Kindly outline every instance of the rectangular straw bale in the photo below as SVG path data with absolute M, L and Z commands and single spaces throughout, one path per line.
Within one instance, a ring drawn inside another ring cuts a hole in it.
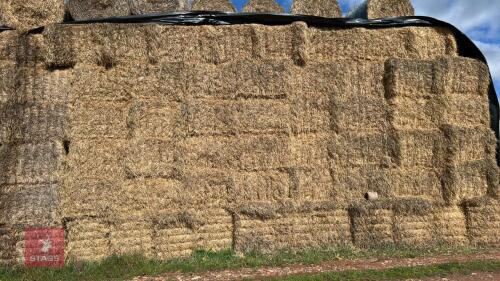
M 72 138 L 88 139 L 99 138 L 105 138 L 122 139 L 127 137 L 129 133 L 128 118 L 130 107 L 130 103 L 126 102 L 98 101 L 78 101 L 70 105 L 69 109 L 70 111 L 69 117 L 70 127 L 71 128 L 69 133 Z
M 342 18 L 342 12 L 339 5 L 338 1 L 334 0 L 328 0 L 324 1 L 320 0 L 294 0 L 291 10 L 291 14 L 300 14 L 318 16 L 332 18 Z
M 92 140 L 75 140 L 70 143 L 70 152 L 67 157 L 64 168 L 64 172 L 70 175 L 75 179 L 96 179 L 119 180 L 125 178 L 125 173 L 123 164 L 125 148 L 127 144 L 125 141 L 110 139 L 96 139 Z
M 493 199 L 488 199 L 484 200 L 478 200 L 465 203 L 465 211 L 466 215 L 468 236 L 472 245 L 495 246 L 500 245 L 500 236 L 497 234 L 500 233 L 500 201 Z
M 116 196 L 121 196 L 120 200 L 116 200 L 110 208 L 121 217 L 125 217 L 135 215 L 141 217 L 152 217 L 157 216 L 163 213 L 178 209 L 186 204 L 186 197 L 190 195 L 186 193 L 183 183 L 177 180 L 163 179 L 159 178 L 157 179 L 134 179 L 125 181 L 122 188 L 116 190 Z
M 350 29 L 312 28 L 309 29 L 309 57 L 311 61 L 330 61 L 334 59 L 342 58 L 356 60 L 384 61 L 388 58 L 428 59 L 432 59 L 443 56 L 456 56 L 457 54 L 455 41 L 451 32 L 445 29 L 429 27 L 403 27 L 396 29 L 389 28 L 385 29 L 376 29 L 354 28 Z M 352 48 L 348 46 L 356 46 L 356 48 Z
M 176 176 L 179 172 L 176 165 L 178 165 L 179 151 L 175 142 L 166 140 L 154 139 L 145 139 L 141 140 L 133 140 L 127 145 L 125 154 L 124 163 L 126 173 L 129 178 L 143 177 L 148 178 L 171 178 Z
M 465 199 L 470 199 L 483 196 L 490 192 L 496 193 L 498 189 L 499 175 L 498 168 L 494 159 L 473 161 L 464 164 L 447 166 L 443 179 L 443 193 L 445 201 L 451 203 L 457 203 Z
M 447 163 L 454 164 L 463 164 L 472 161 L 487 159 L 492 159 L 495 157 L 497 141 L 493 131 L 491 129 L 479 128 L 465 128 L 453 126 L 443 126 L 442 130 L 443 130 L 446 140 L 446 145 L 447 153 L 446 155 Z
M 110 233 L 109 237 L 110 243 L 110 252 L 117 255 L 130 255 L 137 254 L 146 257 L 153 257 L 153 243 L 152 239 L 153 231 L 151 221 L 131 220 L 124 221 L 120 220 L 116 220 L 110 224 Z
M 236 251 L 242 253 L 254 252 L 254 251 L 267 253 L 282 249 L 293 249 L 298 250 L 326 248 L 324 247 L 344 246 L 350 244 L 349 217 L 347 211 L 340 209 L 333 209 L 331 210 L 321 210 L 302 212 L 280 213 L 276 217 L 264 218 L 260 218 L 245 214 L 238 214 L 235 218 L 235 237 L 234 246 Z
M 332 138 L 331 134 L 325 133 L 319 133 L 317 134 L 300 134 L 291 138 L 290 153 L 291 163 L 293 167 L 303 168 L 314 167 L 328 167 L 329 165 L 328 145 L 331 138 Z
M 195 98 L 234 99 L 239 98 L 245 98 L 281 99 L 288 96 L 292 90 L 292 64 L 277 60 L 267 60 L 259 61 L 251 59 L 243 59 L 241 60 L 228 62 L 221 65 L 215 65 L 207 63 L 202 64 L 198 62 L 186 63 L 183 70 L 186 77 L 186 95 Z
M 386 96 L 389 98 L 411 98 L 415 99 L 428 98 L 432 98 L 440 94 L 443 89 L 440 89 L 438 81 L 436 81 L 436 75 L 437 67 L 434 61 L 426 60 L 394 59 L 390 59 L 386 61 Z
M 202 210 L 189 210 L 173 213 L 169 216 L 159 218 L 159 222 L 155 225 L 154 246 L 158 258 L 163 260 L 190 255 L 194 250 L 204 249 L 205 250 L 216 250 L 229 249 L 232 244 L 232 235 L 233 231 L 232 222 L 232 217 L 225 210 L 217 208 L 210 208 Z
M 154 77 L 155 72 L 150 68 L 140 64 L 132 66 L 121 66 L 109 69 L 99 66 L 83 64 L 79 64 L 72 68 L 73 77 L 71 85 L 72 101 L 86 101 L 90 100 L 103 101 L 117 101 L 117 102 L 130 100 L 136 93 L 142 95 L 151 95 L 151 92 L 154 92 L 158 82 Z
M 413 246 L 428 243 L 433 241 L 432 224 L 432 215 L 426 214 L 425 215 L 417 214 L 399 215 L 395 214 L 394 219 L 394 237 L 396 244 L 402 245 Z
M 0 105 L 3 107 L 4 104 L 12 100 L 12 97 L 15 97 L 16 89 L 15 85 L 17 68 L 15 62 L 11 61 L 0 61 Z
M 0 166 L 2 170 L 0 173 L 0 183 L 19 184 L 53 183 L 59 179 L 59 171 L 64 153 L 62 143 L 56 142 L 48 142 L 36 144 L 18 144 L 0 145 Z
M 27 67 L 31 67 L 42 66 L 45 64 L 46 52 L 47 50 L 43 34 L 25 34 L 18 37 L 17 44 L 17 62 L 19 66 Z
M 437 99 L 402 97 L 397 97 L 387 101 L 390 107 L 389 114 L 389 119 L 394 128 L 400 130 L 437 130 L 443 122 L 443 103 Z
M 164 25 L 159 27 L 151 33 L 150 44 L 156 59 L 159 63 L 168 62 L 183 62 L 206 63 L 220 64 L 234 61 L 254 59 L 254 47 L 255 27 L 248 25 L 212 26 L 208 25 L 202 26 L 168 26 Z
M 256 25 L 252 25 L 252 32 L 253 30 L 252 38 L 254 45 L 254 55 L 256 59 L 262 59 L 285 60 L 291 61 L 294 57 L 295 53 L 294 45 L 298 39 L 294 38 L 298 35 L 296 31 L 297 29 L 295 24 L 289 24 L 291 25 L 276 26 Z
M 189 9 L 188 5 L 188 1 L 184 0 L 160 0 L 162 1 L 154 0 L 130 0 L 128 2 L 130 9 L 131 14 L 134 15 L 151 14 L 156 13 L 167 12 L 184 11 L 188 11 Z
M 335 167 L 358 167 L 370 165 L 373 166 L 387 167 L 393 161 L 394 151 L 393 152 L 394 140 L 388 134 L 374 133 L 351 132 L 347 132 L 342 134 L 338 134 L 332 137 L 328 147 L 329 154 Z
M 476 128 L 479 127 L 490 127 L 490 118 L 488 96 L 477 96 L 455 95 L 446 95 L 444 98 L 444 106 L 441 110 L 443 111 L 443 123 L 456 126 Z
M 65 251 L 67 260 L 84 261 L 96 261 L 101 260 L 107 257 L 111 254 L 109 237 L 110 231 L 109 223 L 102 219 L 98 218 L 79 218 L 67 222 L 65 227 L 66 235 L 66 242 Z
M 4 31 L 0 33 L 0 61 L 9 61 L 16 62 L 17 46 L 18 34 L 16 31 L 12 30 L 13 31 Z
M 126 119 L 126 124 L 131 136 L 139 138 L 149 138 L 168 139 L 176 137 L 184 136 L 187 128 L 187 110 L 185 105 L 175 102 L 168 102 L 166 103 L 149 100 L 145 101 L 135 102 L 131 104 L 129 113 Z
M 4 265 L 9 266 L 21 263 L 23 263 L 24 255 L 24 229 L 20 229 L 18 225 L 13 225 L 5 224 L 0 222 L 0 265 Z
M 375 133 L 385 132 L 388 128 L 388 107 L 384 98 L 380 97 L 363 97 L 353 96 L 355 97 L 343 100 L 334 97 L 332 100 L 331 114 L 333 130 L 338 133 L 341 133 L 353 131 L 359 131 Z
M 203 206 L 223 206 L 227 205 L 230 196 L 230 192 L 233 190 L 235 185 L 233 176 L 231 172 L 223 169 L 202 169 L 192 168 L 190 169 L 186 169 L 182 171 L 182 181 L 185 187 L 187 194 L 188 200 L 191 204 Z
M 63 178 L 59 185 L 58 196 L 59 194 L 59 208 L 62 216 L 66 218 L 88 217 L 105 216 L 110 214 L 109 206 L 117 200 L 120 200 L 120 191 L 122 188 L 122 181 L 112 181 L 92 179 L 83 179 L 66 174 Z
M 407 168 L 420 167 L 436 167 L 443 164 L 443 159 L 444 147 L 443 149 L 444 138 L 442 132 L 438 130 L 430 130 L 426 131 L 418 130 L 395 130 L 395 134 L 396 154 L 395 159 L 399 167 Z
M 265 172 L 252 172 L 234 173 L 234 190 L 231 190 L 231 195 L 236 202 L 257 201 L 278 201 L 290 198 L 290 177 L 288 173 L 272 171 L 267 171 Z
M 339 202 L 352 202 L 359 199 L 363 199 L 366 192 L 373 191 L 371 192 L 376 192 L 382 197 L 386 197 L 390 195 L 391 187 L 387 169 L 382 169 L 378 167 L 370 167 L 344 168 L 333 166 L 330 171 L 333 181 L 333 193 L 334 201 Z
M 290 175 L 290 197 L 298 201 L 321 201 L 332 200 L 334 193 L 333 179 L 328 168 L 320 167 L 312 167 L 310 168 L 293 169 Z
M 389 171 L 388 178 L 390 185 L 392 194 L 397 197 L 417 197 L 440 201 L 442 200 L 441 181 L 441 173 L 436 169 L 423 168 L 419 167 L 411 168 L 405 169 L 394 169 Z
M 11 0 L 9 1 L 2 1 L 0 4 L 0 9 L 2 12 L 0 15 L 0 22 L 4 22 L 8 26 L 14 28 L 20 32 L 26 32 L 33 29 L 56 23 L 61 23 L 64 19 L 64 1 L 54 0 L 43 1 L 31 0 L 25 1 Z
M 44 31 L 45 41 L 47 46 L 46 61 L 49 66 L 56 67 L 71 67 L 79 63 L 102 66 L 108 69 L 120 65 L 133 65 L 144 62 L 157 61 L 154 44 L 152 36 L 158 36 L 158 29 L 160 28 L 155 25 L 135 24 L 81 24 L 77 25 L 56 25 L 48 26 Z
M 487 97 L 490 84 L 490 78 L 488 66 L 479 60 L 462 57 L 458 57 L 454 58 L 448 58 L 439 60 L 439 65 L 444 73 L 444 88 L 446 94 L 452 94 L 466 95 L 467 97 L 476 96 L 480 96 Z
M 434 210 L 433 219 L 433 235 L 437 243 L 448 245 L 466 245 L 468 242 L 466 228 L 466 222 L 464 214 L 461 209 L 457 206 L 445 207 L 440 207 L 436 206 Z
M 240 133 L 286 133 L 289 129 L 290 111 L 288 106 L 284 102 L 259 100 L 233 101 L 218 101 L 194 100 L 188 102 L 186 110 L 188 118 L 188 132 L 192 135 L 224 135 Z
M 243 170 L 250 171 L 274 169 L 288 167 L 290 163 L 290 138 L 280 135 L 258 135 L 256 136 L 248 135 L 245 137 L 197 137 L 189 138 L 182 142 L 182 148 L 184 152 L 182 156 L 184 163 L 188 166 L 195 166 L 199 168 L 225 168 L 230 169 L 239 168 Z
M 17 103 L 40 104 L 58 104 L 65 105 L 70 97 L 72 80 L 74 76 L 71 70 L 57 70 L 49 71 L 44 67 L 40 66 L 32 67 L 23 67 L 25 66 L 16 68 L 16 74 L 15 78 L 17 83 L 16 91 L 12 93 L 10 100 Z
M 290 94 L 291 127 L 293 134 L 318 133 L 329 132 L 332 128 L 330 95 L 324 93 L 304 92 L 299 88 Z
M 394 212 L 389 208 L 378 207 L 369 205 L 372 203 L 366 203 L 358 206 L 351 207 L 349 213 L 351 220 L 351 231 L 354 244 L 359 247 L 368 248 L 393 244 L 394 243 L 393 236 L 393 227 L 392 229 Z
M 58 188 L 57 184 L 36 184 L 32 185 L 15 185 L 3 186 L 0 190 L 0 219 L 0 223 L 19 224 L 21 225 L 46 227 L 58 222 L 57 208 L 58 202 Z

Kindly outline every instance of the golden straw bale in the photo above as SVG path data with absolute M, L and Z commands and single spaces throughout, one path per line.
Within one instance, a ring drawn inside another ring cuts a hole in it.
M 319 16 L 323 17 L 336 18 L 342 18 L 342 13 L 340 7 L 337 0 L 294 0 L 291 9 L 291 14 L 299 14 Z
M 332 200 L 334 192 L 333 180 L 329 169 L 320 167 L 311 167 L 309 168 L 293 169 L 290 175 L 290 183 L 289 192 L 291 198 L 297 201 L 321 201 Z
M 16 61 L 17 56 L 17 49 L 18 33 L 15 31 L 4 31 L 0 33 L 0 61 L 12 61 L 12 62 Z
M 394 139 L 387 134 L 375 133 L 363 133 L 356 131 L 358 132 L 349 132 L 333 136 L 328 146 L 329 155 L 332 159 L 332 161 L 336 167 L 357 167 L 369 165 L 383 167 L 387 167 L 392 164 L 394 153 Z
M 280 61 L 266 61 L 242 60 L 240 61 L 230 62 L 220 65 L 193 63 L 186 64 L 182 71 L 186 74 L 185 78 L 188 82 L 186 86 L 186 95 L 193 98 L 220 99 L 237 99 L 241 98 L 246 99 L 254 98 L 273 99 L 282 99 L 287 97 L 292 90 L 292 85 L 291 64 Z
M 18 225 L 13 225 L 5 224 L 0 222 L 0 265 L 10 266 L 21 263 L 24 263 L 24 229 Z
M 309 133 L 320 133 L 332 130 L 330 104 L 331 104 L 329 95 L 322 93 L 305 92 L 298 90 L 291 92 L 290 103 L 291 119 L 291 126 L 292 132 L 296 134 Z
M 413 98 L 401 97 L 397 97 L 387 101 L 390 107 L 389 112 L 389 119 L 394 128 L 398 130 L 438 130 L 443 122 L 444 115 L 443 104 L 439 99 Z
M 454 245 L 464 245 L 468 244 L 467 234 L 466 229 L 466 221 L 465 216 L 460 207 L 456 206 L 448 207 L 439 206 L 435 206 L 433 212 L 433 235 L 437 243 L 441 244 Z
M 288 173 L 271 171 L 264 172 L 254 172 L 234 173 L 234 190 L 231 190 L 231 197 L 233 197 L 236 202 L 261 201 L 278 201 L 290 198 L 290 178 Z
M 454 95 L 446 95 L 444 98 L 444 108 L 440 109 L 443 111 L 443 123 L 463 127 L 477 128 L 480 127 L 490 127 L 490 123 L 489 104 L 487 96 L 476 96 Z
M 349 219 L 347 211 L 333 206 L 324 207 L 320 206 L 281 206 L 276 204 L 272 204 L 268 207 L 256 204 L 249 204 L 241 207 L 235 215 L 235 235 L 234 245 L 236 252 L 245 253 L 256 251 L 261 252 L 270 252 L 282 249 L 317 249 L 326 247 L 350 245 Z M 261 216 L 260 212 L 270 208 L 272 211 L 270 216 Z
M 152 36 L 158 36 L 160 27 L 156 25 L 136 24 L 94 24 L 90 25 L 80 24 L 73 25 L 54 25 L 46 27 L 43 33 L 46 45 L 46 63 L 52 67 L 72 67 L 78 63 L 97 65 L 110 69 L 116 66 L 123 65 L 134 65 L 145 62 L 156 61 L 155 47 L 151 44 Z
M 202 210 L 189 210 L 173 213 L 167 216 L 159 217 L 156 223 L 153 240 L 156 257 L 163 260 L 190 255 L 195 250 L 203 249 L 206 250 L 216 250 L 229 249 L 233 242 L 233 231 L 232 216 L 224 210 L 219 208 L 210 208 Z
M 342 168 L 333 166 L 330 171 L 333 181 L 333 197 L 335 202 L 346 202 L 350 203 L 356 200 L 363 199 L 366 192 L 377 192 L 381 198 L 389 197 L 391 188 L 387 169 L 381 169 L 377 167 L 372 167 Z
M 125 170 L 123 164 L 126 142 L 114 139 L 103 139 L 83 140 L 75 140 L 71 141 L 69 154 L 67 156 L 63 168 L 63 173 L 69 175 L 75 179 L 89 179 L 120 180 L 125 178 Z
M 434 169 L 417 167 L 415 168 L 391 169 L 388 176 L 388 182 L 389 180 L 392 194 L 397 197 L 417 197 L 442 202 L 441 183 L 441 174 L 438 169 Z
M 360 97 L 356 96 L 350 99 L 333 98 L 331 108 L 332 127 L 335 132 L 340 133 L 356 131 L 360 131 L 374 133 L 384 133 L 388 128 L 388 107 L 386 101 L 381 97 L 371 98 L 373 97 Z
M 96 261 L 101 260 L 107 257 L 111 254 L 109 237 L 110 233 L 110 227 L 109 222 L 101 218 L 96 218 L 91 217 L 87 218 L 80 218 L 68 221 L 66 224 L 66 239 L 65 252 L 68 260 L 81 261 Z
M 70 123 L 69 135 L 73 138 L 81 138 L 85 139 L 100 138 L 126 138 L 129 133 L 129 128 L 127 122 L 128 115 L 129 113 L 130 103 L 126 102 L 98 101 L 77 101 L 69 106 L 69 125 Z
M 7 61 L 0 61 L 0 106 L 3 110 L 4 106 L 9 106 L 5 103 L 12 101 L 12 97 L 15 96 L 16 90 L 15 86 L 17 69 L 15 62 Z
M 186 118 L 187 119 L 186 106 L 180 103 L 174 102 L 170 102 L 166 103 L 150 100 L 146 101 L 142 101 L 131 103 L 129 114 L 126 118 L 126 125 L 131 136 L 138 138 L 149 138 L 168 139 L 185 135 L 187 130 Z
M 179 172 L 176 166 L 180 153 L 175 142 L 171 141 L 156 139 L 139 139 L 129 142 L 125 150 L 124 164 L 127 177 L 132 178 L 138 177 L 153 178 L 174 178 Z
M 405 27 L 396 29 L 366 29 L 362 28 L 340 29 L 309 28 L 309 59 L 312 61 L 320 61 L 325 62 L 342 58 L 348 58 L 356 60 L 384 61 L 388 58 L 428 59 L 432 59 L 444 56 L 457 56 L 457 52 L 455 40 L 451 32 L 445 29 L 425 27 Z M 378 48 L 372 48 L 375 44 Z M 349 47 L 356 46 L 356 48 Z
M 500 233 L 500 203 L 497 199 L 485 198 L 477 200 L 472 200 L 465 203 L 465 210 L 467 222 L 468 237 L 473 245 L 477 245 L 496 246 L 500 245 L 500 236 L 497 234 Z
M 290 153 L 291 162 L 293 167 L 301 168 L 322 167 L 328 167 L 329 165 L 328 145 L 331 138 L 331 134 L 325 133 L 320 134 L 302 134 L 295 136 L 291 138 Z
M 192 3 L 191 10 L 196 11 L 196 10 L 203 11 L 211 11 L 232 12 L 236 12 L 235 8 L 230 0 L 196 0 Z
M 186 11 L 188 10 L 188 0 L 129 0 L 128 2 L 130 9 L 131 14 L 136 15 L 158 13 L 163 12 Z
M 467 162 L 485 159 L 491 159 L 495 158 L 497 141 L 493 131 L 488 128 L 465 128 L 447 125 L 444 125 L 442 130 L 446 139 L 446 157 L 447 163 L 454 164 L 463 164 Z
M 414 9 L 410 0 L 367 0 L 362 3 L 349 12 L 348 17 L 361 18 L 372 19 L 379 18 L 392 17 L 407 16 L 411 16 L 415 15 Z
M 255 13 L 255 12 L 259 13 L 260 12 L 267 12 L 282 13 L 284 12 L 282 7 L 274 0 L 249 0 L 245 5 L 243 8 L 243 12 Z
M 481 197 L 489 193 L 497 194 L 499 179 L 499 169 L 494 159 L 486 159 L 484 160 L 471 161 L 463 164 L 447 166 L 442 180 L 443 184 L 443 195 L 446 202 L 451 203 L 459 203 L 463 200 L 472 199 L 476 197 Z
M 182 149 L 186 152 L 182 155 L 183 161 L 186 165 L 191 167 L 195 166 L 199 168 L 223 168 L 230 169 L 239 168 L 243 170 L 249 171 L 277 169 L 289 166 L 290 159 L 289 158 L 290 152 L 289 151 L 290 141 L 288 137 L 277 135 L 247 135 L 243 138 L 229 137 L 196 137 L 187 139 L 182 142 Z
M 290 112 L 289 107 L 285 103 L 277 101 L 258 100 L 232 101 L 216 101 L 194 100 L 188 102 L 186 110 L 188 118 L 188 133 L 195 136 L 202 135 L 227 135 L 247 133 L 286 133 L 289 129 Z
M 59 208 L 62 216 L 66 218 L 91 217 L 101 216 L 103 217 L 107 216 L 111 213 L 110 204 L 114 204 L 115 200 L 120 200 L 119 193 L 122 187 L 122 181 L 91 179 L 82 179 L 78 177 L 74 177 L 67 172 L 60 182 L 58 191 L 59 201 Z
M 444 72 L 444 90 L 446 94 L 454 94 L 467 95 L 467 98 L 473 96 L 480 96 L 487 97 L 490 84 L 490 77 L 487 65 L 480 61 L 474 59 L 462 57 L 458 57 L 456 58 L 452 58 L 440 59 L 438 62 L 438 67 L 442 68 Z
M 63 145 L 59 142 L 43 142 L 45 143 L 25 144 L 16 144 L 0 145 L 0 184 L 26 184 L 49 183 L 57 182 L 59 178 L 59 170 L 64 153 Z
M 153 218 L 161 214 L 170 212 L 178 209 L 186 204 L 187 193 L 183 183 L 177 180 L 165 179 L 158 178 L 156 179 L 139 178 L 125 181 L 122 187 L 114 191 L 117 197 L 120 196 L 120 199 L 115 200 L 110 206 L 115 215 L 125 218 L 133 215 L 140 218 Z
M 71 89 L 71 83 L 74 76 L 71 70 L 61 70 L 47 71 L 45 67 L 40 66 L 32 67 L 26 67 L 17 67 L 15 75 L 15 80 L 17 85 L 16 89 L 17 90 L 10 95 L 10 102 L 33 104 L 44 104 L 52 107 L 54 104 L 65 107 L 72 92 Z
M 408 197 L 397 202 L 393 205 L 394 217 L 394 239 L 397 244 L 404 245 L 413 246 L 424 243 L 435 242 L 433 241 L 432 222 L 433 217 L 432 210 L 433 206 L 429 201 Z
M 64 1 L 60 0 L 48 0 L 44 1 L 34 0 L 27 0 L 23 1 L 15 0 L 7 0 L 0 2 L 0 22 L 4 23 L 8 26 L 16 29 L 22 32 L 39 27 L 54 23 L 59 23 L 63 21 L 64 17 Z
M 366 248 L 370 248 L 380 246 L 389 245 L 394 243 L 392 226 L 393 224 L 393 212 L 389 206 L 385 207 L 375 203 L 371 203 L 371 201 L 356 204 L 350 207 L 349 212 L 350 218 L 351 216 L 352 227 L 351 231 L 354 244 L 359 247 Z
M 117 16 L 126 16 L 130 14 L 128 0 L 68 0 L 67 6 L 70 13 L 73 19 L 78 20 L 86 20 L 104 18 L 112 17 Z
M 234 178 L 231 172 L 223 169 L 201 169 L 193 168 L 191 169 L 185 169 L 182 173 L 181 178 L 185 188 L 187 200 L 189 203 L 197 206 L 226 206 L 230 198 L 230 192 L 234 190 L 235 182 Z
M 18 36 L 16 44 L 17 49 L 16 50 L 17 64 L 20 66 L 40 66 L 46 63 L 45 61 L 47 49 L 44 36 L 41 34 L 28 34 L 22 34 Z
M 396 152 L 395 159 L 399 167 L 408 168 L 417 167 L 436 167 L 443 164 L 443 149 L 444 137 L 441 131 L 435 130 L 424 131 L 418 130 L 395 130 L 395 138 Z
M 148 221 L 134 220 L 126 220 L 128 221 L 114 220 L 110 225 L 110 233 L 109 237 L 110 243 L 110 252 L 116 255 L 128 255 L 137 254 L 151 258 L 153 255 L 153 243 L 152 238 L 153 232 L 152 223 Z
M 2 186 L 0 190 L 0 224 L 5 223 L 36 227 L 45 227 L 52 226 L 60 222 L 57 212 L 58 200 L 57 189 L 58 191 L 58 184 L 42 184 L 35 184 L 31 185 L 21 184 L 16 185 Z
M 410 98 L 417 99 L 427 98 L 427 99 L 436 97 L 443 92 L 442 85 L 439 84 L 438 78 L 436 73 L 439 69 L 435 62 L 436 61 L 424 60 L 396 59 L 390 59 L 386 61 L 386 81 L 387 89 L 386 96 L 389 98 Z

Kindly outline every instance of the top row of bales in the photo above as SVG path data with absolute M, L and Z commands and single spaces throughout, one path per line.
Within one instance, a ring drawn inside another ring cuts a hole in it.
M 55 23 L 60 23 L 69 18 L 76 20 L 87 20 L 119 16 L 137 15 L 164 12 L 187 11 L 210 11 L 237 12 L 230 0 L 42 0 L 1 0 L 0 5 L 0 24 L 16 29 L 22 32 Z M 378 18 L 396 16 L 410 16 L 415 14 L 410 0 L 367 0 L 350 12 L 351 17 Z M 343 17 L 337 0 L 294 0 L 291 8 L 290 13 L 336 18 Z M 248 0 L 243 8 L 242 12 L 261 12 L 284 13 L 283 8 L 274 0 Z

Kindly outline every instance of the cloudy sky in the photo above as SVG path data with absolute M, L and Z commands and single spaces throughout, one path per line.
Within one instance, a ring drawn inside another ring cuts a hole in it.
M 412 0 L 417 15 L 423 15 L 437 18 L 453 24 L 469 36 L 483 52 L 486 56 L 494 79 L 497 91 L 500 95 L 500 0 Z M 338 0 L 344 13 L 359 4 L 363 0 Z M 289 9 L 293 0 L 276 0 L 287 10 Z M 239 9 L 248 1 L 246 0 L 233 0 L 235 6 Z

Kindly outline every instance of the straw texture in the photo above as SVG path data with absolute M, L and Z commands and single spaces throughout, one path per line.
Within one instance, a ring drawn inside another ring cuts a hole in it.
M 410 0 L 366 0 L 349 12 L 347 16 L 355 18 L 361 18 L 372 19 L 389 17 L 408 16 L 413 16 L 415 12 Z
M 203 11 L 213 11 L 232 12 L 236 12 L 235 8 L 230 0 L 195 0 L 191 6 L 191 10 L 196 11 L 198 10 Z
M 63 0 L 48 0 L 46 1 L 30 0 L 21 1 L 17 0 L 6 0 L 1 2 L 0 3 L 0 22 L 19 31 L 25 31 L 54 23 L 58 23 L 63 22 L 65 10 Z
M 284 11 L 282 7 L 274 0 L 249 0 L 245 5 L 243 8 L 243 12 L 266 12 L 283 13 Z
M 499 174 L 495 159 L 496 140 L 488 122 L 488 67 L 475 60 L 458 57 L 455 41 L 448 30 L 424 27 L 384 29 L 344 29 L 310 28 L 302 22 L 284 26 L 241 25 L 227 26 L 172 26 L 136 24 L 49 25 L 41 34 L 20 35 L 6 31 L 0 34 L 0 224 L 1 263 L 18 262 L 23 249 L 20 233 L 27 226 L 62 226 L 66 231 L 68 259 L 95 261 L 114 254 L 139 254 L 158 259 L 186 256 L 198 249 L 234 249 L 241 253 L 349 245 L 364 247 L 433 243 L 462 244 L 495 244 L 497 240 L 487 238 L 497 231 L 496 222 Z
M 131 14 L 136 15 L 164 12 L 183 11 L 188 10 L 188 0 L 128 0 L 129 5 Z
M 338 4 L 337 0 L 294 0 L 291 9 L 291 13 L 296 14 L 301 14 L 319 16 L 323 17 L 338 18 L 342 18 L 342 13 Z
M 70 13 L 74 20 L 85 20 L 103 18 L 118 16 L 125 16 L 130 14 L 128 0 L 69 0 L 67 4 Z

